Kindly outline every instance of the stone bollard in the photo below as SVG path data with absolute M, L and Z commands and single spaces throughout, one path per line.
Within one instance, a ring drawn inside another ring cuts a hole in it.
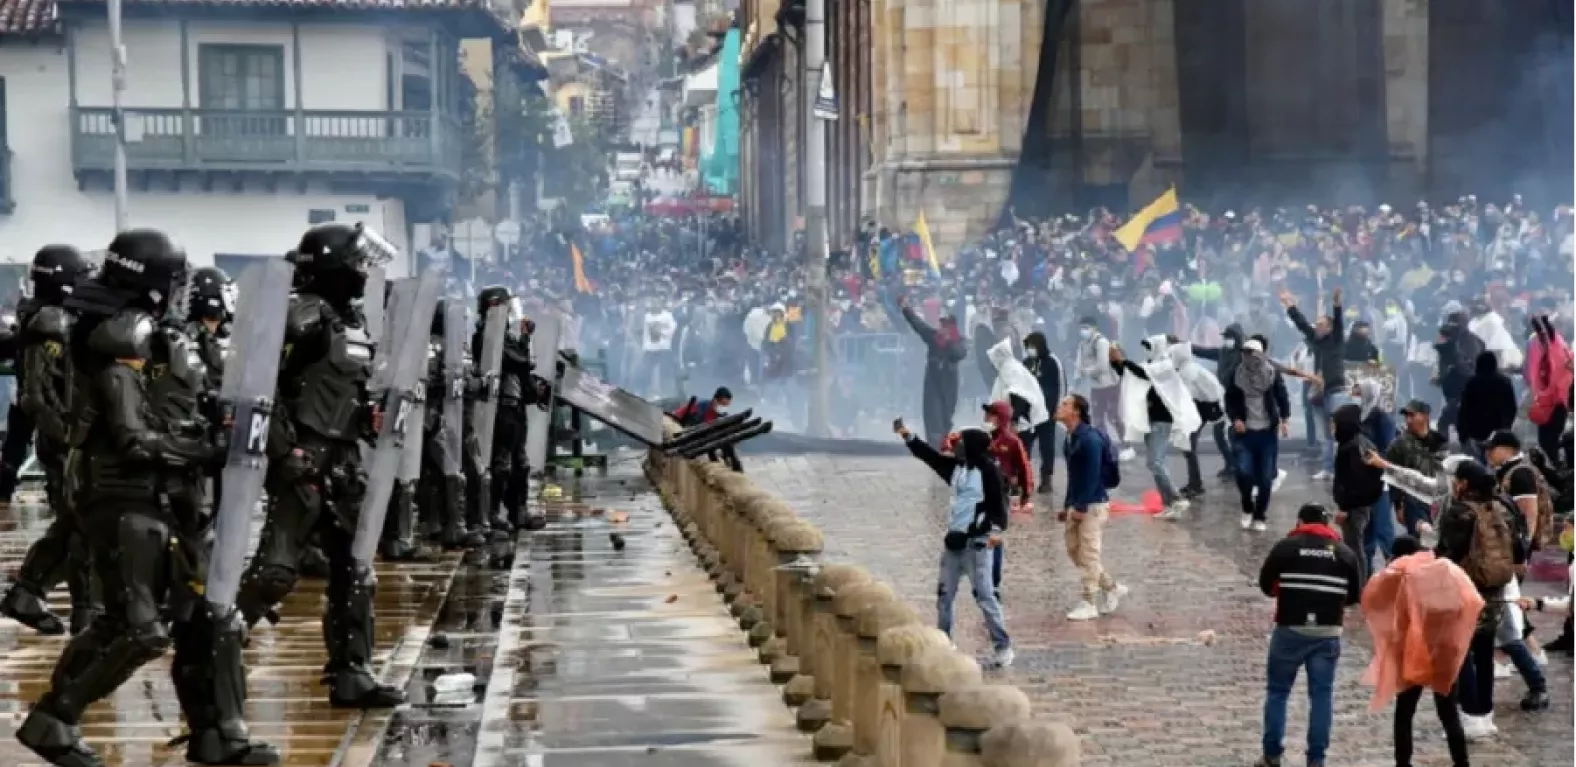
M 835 664 L 835 649 L 836 625 L 832 607 L 835 595 L 843 589 L 871 581 L 871 575 L 862 568 L 851 565 L 829 565 L 822 568 L 810 584 L 810 598 L 800 600 L 801 620 L 806 640 L 804 649 L 799 655 L 799 675 L 790 681 L 784 691 L 785 702 L 792 706 L 798 706 L 797 723 L 801 731 L 812 732 L 819 730 L 831 716 L 831 702 Z
M 741 546 L 743 553 L 743 586 L 747 597 L 734 602 L 732 612 L 746 632 L 767 618 L 770 597 L 768 593 L 774 589 L 773 570 L 777 563 L 776 558 L 772 555 L 766 531 L 780 519 L 792 519 L 794 513 L 775 496 L 765 495 L 741 506 Z
M 941 696 L 949 692 L 981 684 L 982 674 L 978 664 L 972 659 L 948 647 L 928 650 L 904 666 L 901 680 L 905 701 L 901 728 L 900 767 L 952 767 L 945 761 L 947 732 L 939 717 Z
M 882 679 L 878 689 L 873 713 L 877 735 L 874 763 L 879 767 L 900 767 L 902 750 L 905 735 L 902 729 L 906 703 L 902 683 L 902 676 L 906 667 L 931 651 L 951 651 L 951 640 L 937 628 L 916 624 L 888 628 L 880 634 L 877 644 L 877 656 L 881 665 Z M 856 742 L 860 738 L 858 713 L 856 715 Z
M 856 612 L 854 617 L 857 652 L 852 683 L 852 703 L 849 716 L 854 730 L 853 753 L 864 760 L 873 759 L 879 740 L 879 723 L 880 690 L 883 679 L 882 665 L 879 656 L 878 640 L 887 630 L 902 627 L 923 628 L 919 614 L 903 600 L 894 597 L 870 602 Z
M 818 529 L 793 517 L 776 518 L 767 533 L 771 558 L 779 564 L 769 570 L 770 581 L 764 593 L 766 600 L 766 622 L 770 631 L 764 630 L 759 625 L 751 630 L 750 640 L 753 646 L 759 637 L 759 656 L 762 663 L 775 664 L 777 660 L 790 654 L 790 638 L 799 612 L 792 608 L 793 582 L 802 575 L 802 571 L 783 567 L 799 560 L 817 558 L 823 547 L 823 537 Z M 774 671 L 774 683 L 786 683 L 791 674 L 778 682 Z
M 985 767 L 1077 767 L 1081 760 L 1081 741 L 1068 725 L 1062 723 L 1040 722 L 1021 719 L 992 727 L 979 738 L 980 756 Z
M 831 696 L 832 708 L 830 720 L 814 736 L 814 751 L 817 758 L 826 761 L 837 760 L 853 747 L 853 727 L 852 718 L 857 680 L 856 668 L 860 652 L 856 618 L 860 612 L 877 603 L 900 603 L 888 584 L 873 580 L 840 589 L 833 598 L 835 625 Z
M 995 726 L 1028 719 L 1031 711 L 1030 701 L 1022 691 L 1010 685 L 981 685 L 952 690 L 941 696 L 939 703 L 939 720 L 946 729 L 947 750 L 947 767 L 984 767 L 980 742 L 984 733 Z

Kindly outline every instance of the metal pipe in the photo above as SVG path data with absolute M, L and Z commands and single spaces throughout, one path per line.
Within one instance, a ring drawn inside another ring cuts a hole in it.
M 826 120 L 815 115 L 815 105 L 821 80 L 825 73 L 826 45 L 825 22 L 825 0 L 806 0 L 805 39 L 801 91 L 804 95 L 803 112 L 807 119 L 807 135 L 801 155 L 805 163 L 806 200 L 805 233 L 806 261 L 809 272 L 806 283 L 813 325 L 813 345 L 812 356 L 814 367 L 809 412 L 809 435 L 822 437 L 829 434 L 828 413 L 829 381 L 827 267 L 828 262 Z
M 126 88 L 126 53 L 122 40 L 122 0 L 108 0 L 108 25 L 111 49 L 112 71 L 112 119 L 115 140 L 114 153 L 114 171 L 115 221 L 117 233 L 128 230 L 128 195 L 125 116 L 123 105 L 123 99 Z

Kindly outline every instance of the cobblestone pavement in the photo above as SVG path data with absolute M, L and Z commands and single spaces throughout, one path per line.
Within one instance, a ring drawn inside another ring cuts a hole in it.
M 1296 507 L 1307 500 L 1328 500 L 1328 489 L 1306 480 L 1310 471 L 1294 465 L 1270 512 L 1271 533 L 1241 531 L 1235 491 L 1207 478 L 1211 493 L 1195 503 L 1189 519 L 1174 523 L 1136 515 L 1114 516 L 1104 535 L 1105 566 L 1133 591 L 1115 615 L 1086 623 L 1069 623 L 1064 616 L 1078 593 L 1076 572 L 1068 561 L 1051 500 L 1063 496 L 1059 477 L 1052 495 L 1039 497 L 1040 512 L 1031 519 L 1016 519 L 1009 534 L 1004 601 L 1019 660 L 1003 676 L 1029 693 L 1039 715 L 1065 720 L 1084 736 L 1086 767 L 1222 767 L 1251 764 L 1259 754 L 1263 672 L 1272 604 L 1256 587 L 1257 568 L 1276 538 L 1292 527 Z M 862 564 L 889 582 L 925 614 L 934 615 L 935 566 L 948 491 L 929 470 L 908 457 L 811 456 L 755 458 L 745 470 L 826 532 L 828 559 Z M 1539 714 L 1523 714 L 1516 704 L 1525 688 L 1519 677 L 1496 683 L 1498 739 L 1473 746 L 1474 764 L 1498 767 L 1555 767 L 1572 764 L 1572 661 L 1556 656 L 1547 670 L 1555 707 Z M 1368 711 L 1369 691 L 1359 680 L 1372 654 L 1366 636 L 1349 628 L 1337 681 L 1336 730 L 1327 763 L 1331 767 L 1393 766 L 1391 713 Z M 1426 701 L 1415 721 L 1418 767 L 1449 765 L 1441 729 Z M 1302 764 L 1306 701 L 1300 680 L 1288 717 L 1287 764 Z M 959 605 L 959 645 L 981 651 L 986 645 L 977 609 Z M 1124 464 L 1122 499 L 1132 500 L 1151 483 L 1140 462 Z M 1535 619 L 1545 640 L 1558 632 L 1557 623 Z M 1205 457 L 1205 474 L 1212 478 L 1220 459 Z M 1529 593 L 1546 594 L 1552 587 L 1537 584 Z M 1171 476 L 1183 477 L 1178 458 Z M 1361 623 L 1355 611 L 1348 624 Z
M 722 600 L 633 461 L 619 461 L 606 477 L 563 478 L 562 499 L 545 501 L 549 527 L 518 544 L 499 623 L 496 653 L 487 679 L 474 767 L 779 767 L 810 763 L 809 740 L 795 730 L 793 720 Z
M 391 715 L 388 711 L 363 713 L 330 708 L 319 677 L 325 659 L 320 620 L 325 582 L 305 579 L 280 608 L 281 622 L 257 628 L 245 656 L 250 692 L 246 713 L 253 734 L 282 748 L 285 765 L 342 765 L 349 767 L 370 764 Z M 169 673 L 169 652 L 165 657 L 144 667 L 113 695 L 89 708 L 83 722 L 84 735 L 109 766 L 186 765 L 183 748 L 170 749 L 166 743 L 185 731 Z M 378 564 L 377 627 L 374 667 L 385 681 L 405 686 L 427 633 L 443 603 L 460 558 L 455 554 L 433 564 Z M 66 641 L 64 637 L 43 637 L 8 619 L 0 619 L 0 764 L 9 767 L 41 767 L 44 763 L 14 740 L 14 733 L 32 703 L 45 691 L 50 673 Z M 19 503 L 0 510 L 0 567 L 13 576 L 30 542 L 42 533 L 50 518 L 46 507 Z M 67 616 L 68 604 L 63 587 L 52 594 L 51 605 L 58 615 Z

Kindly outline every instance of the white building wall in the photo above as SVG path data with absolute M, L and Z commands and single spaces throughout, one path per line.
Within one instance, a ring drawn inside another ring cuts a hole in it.
M 67 243 L 86 249 L 101 249 L 115 234 L 113 194 L 100 188 L 79 191 L 71 163 L 70 94 L 65 44 L 22 45 L 0 44 L 0 76 L 5 76 L 14 213 L 0 216 L 0 262 L 25 263 L 42 244 Z M 236 191 L 217 183 L 209 193 L 190 185 L 180 191 L 130 191 L 129 210 L 131 225 L 164 229 L 185 247 L 193 264 L 209 264 L 213 254 L 282 254 L 295 244 L 314 210 L 333 210 L 339 222 L 365 221 L 407 252 L 403 203 L 367 195 L 335 194 L 320 186 L 301 194 L 293 184 L 281 184 L 275 193 L 259 188 Z M 301 26 L 302 96 L 304 109 L 388 110 L 386 53 L 389 44 L 382 29 L 360 25 L 323 24 Z M 126 107 L 182 107 L 180 37 L 178 22 L 133 20 L 125 25 L 129 77 Z M 205 43 L 278 44 L 285 48 L 285 103 L 293 107 L 295 98 L 290 28 L 283 23 L 193 23 L 189 24 L 191 106 L 198 106 L 198 45 Z M 88 25 L 77 37 L 78 103 L 85 107 L 108 106 L 111 100 L 109 50 L 106 29 Z

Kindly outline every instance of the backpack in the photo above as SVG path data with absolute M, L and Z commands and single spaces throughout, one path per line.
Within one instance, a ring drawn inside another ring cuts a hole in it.
M 1108 490 L 1115 489 L 1120 485 L 1121 479 L 1119 458 L 1113 443 L 1105 433 L 1099 429 L 1094 429 L 1096 434 L 1101 443 L 1101 475 L 1104 488 Z
M 1510 477 L 1518 470 L 1527 469 L 1533 477 L 1537 489 L 1536 536 L 1527 535 L 1527 542 L 1530 550 L 1536 550 L 1553 540 L 1554 506 L 1552 491 L 1545 476 L 1536 463 L 1530 459 L 1505 474 L 1499 488 L 1503 494 L 1508 490 Z M 1517 517 L 1525 527 L 1525 521 L 1517 508 Z
M 1466 501 L 1465 505 L 1472 511 L 1475 527 L 1471 547 L 1461 566 L 1476 586 L 1482 589 L 1493 589 L 1503 587 L 1515 577 L 1515 565 L 1513 559 L 1514 543 L 1513 534 L 1505 514 L 1501 513 L 1493 502 Z

